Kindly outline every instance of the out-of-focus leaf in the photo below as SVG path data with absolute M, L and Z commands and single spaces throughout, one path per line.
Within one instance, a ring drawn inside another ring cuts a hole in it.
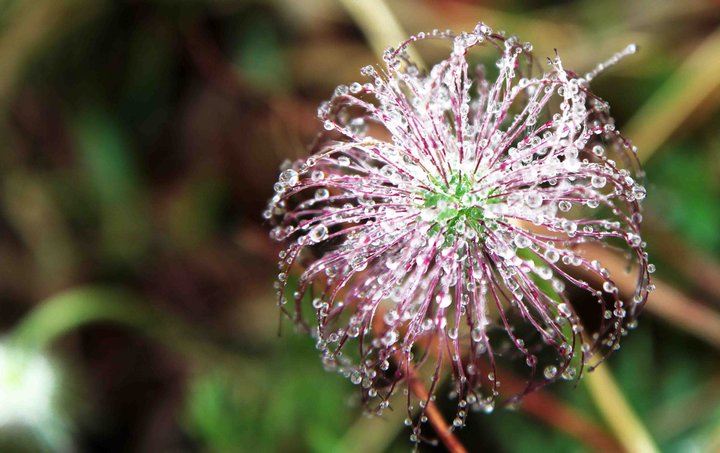
M 140 196 L 140 179 L 134 162 L 129 141 L 124 135 L 119 125 L 111 115 L 101 109 L 88 109 L 76 117 L 73 126 L 81 160 L 89 184 L 95 194 L 101 217 L 101 242 L 103 251 L 111 257 L 123 260 L 135 259 L 144 252 L 149 236 L 149 226 L 145 207 Z
M 166 228 L 171 238 L 178 246 L 191 248 L 200 244 L 204 241 L 212 238 L 213 234 L 217 233 L 217 228 L 220 205 L 225 195 L 225 187 L 218 181 L 206 176 L 199 176 L 189 181 L 187 185 L 179 189 L 174 195 L 168 208 L 167 223 Z
M 282 52 L 280 38 L 273 23 L 264 15 L 256 14 L 246 25 L 243 29 L 237 30 L 234 41 L 234 48 L 232 59 L 244 79 L 256 86 L 271 91 L 285 91 L 288 85 L 289 77 L 287 65 Z
M 186 423 L 197 438 L 214 451 L 283 451 L 331 452 L 357 411 L 348 406 L 348 398 L 352 390 L 344 378 L 324 371 L 309 341 L 288 333 L 278 342 L 279 350 L 265 352 L 258 368 L 246 370 L 241 376 L 230 375 L 221 368 L 198 374 L 191 383 L 186 406 Z
M 561 452 L 590 452 L 587 448 L 572 438 L 560 432 L 548 430 L 542 425 L 537 424 L 534 420 L 528 418 L 520 412 L 507 410 L 498 410 L 491 416 L 483 417 L 476 413 L 477 423 L 489 424 L 499 443 L 503 446 L 503 450 L 509 452 L 528 452 L 537 451 L 540 445 L 543 451 Z
M 173 95 L 177 87 L 177 70 L 171 32 L 165 24 L 147 23 L 132 35 L 129 46 L 131 50 L 128 64 L 127 75 L 120 100 L 119 115 L 142 139 L 154 138 L 167 123 L 171 114 Z
M 691 148 L 682 147 L 667 155 L 662 161 L 650 162 L 647 171 L 650 190 L 648 190 L 648 202 L 652 209 L 676 230 L 684 232 L 687 239 L 701 249 L 716 251 L 720 250 L 720 204 L 708 201 L 720 197 L 712 166 L 708 165 L 706 155 L 694 152 Z

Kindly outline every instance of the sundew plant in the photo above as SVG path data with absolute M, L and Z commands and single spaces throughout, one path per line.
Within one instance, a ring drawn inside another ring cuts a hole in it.
M 447 32 L 419 33 L 384 55 L 385 68 L 363 67 L 364 82 L 341 86 L 317 111 L 325 129 L 309 158 L 284 165 L 265 217 L 275 224 L 270 235 L 287 246 L 280 254 L 277 294 L 279 307 L 315 338 L 326 369 L 338 371 L 360 387 L 367 409 L 381 414 L 397 390 L 407 395 L 408 419 L 416 442 L 442 378 L 451 375 L 450 392 L 458 404 L 452 426 L 463 427 L 471 410 L 492 411 L 497 402 L 513 401 L 532 390 L 560 378 L 573 380 L 618 348 L 621 337 L 632 327 L 652 288 L 649 275 L 652 271 L 640 234 L 641 202 L 646 195 L 635 147 L 616 129 L 607 103 L 589 90 L 590 80 L 624 56 L 636 52 L 632 45 L 582 76 L 564 68 L 558 54 L 544 62 L 534 59 L 531 45 L 480 24 L 471 32 L 457 35 Z M 408 57 L 407 46 L 424 39 L 450 42 L 450 55 L 425 72 Z M 609 247 L 627 258 L 627 269 L 609 269 L 592 257 L 591 247 Z M 637 277 L 633 293 L 619 293 L 613 272 L 633 272 Z M 507 373 L 525 377 L 521 391 L 507 394 L 501 383 Z M 475 54 L 497 56 L 488 66 L 468 63 Z M 412 380 L 422 380 L 429 391 L 420 395 L 409 388 Z

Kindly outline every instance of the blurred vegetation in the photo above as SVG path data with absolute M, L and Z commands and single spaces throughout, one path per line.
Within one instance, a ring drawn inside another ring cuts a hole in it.
M 64 376 L 56 417 L 64 435 L 50 435 L 41 427 L 0 426 L 1 451 L 298 451 L 408 451 L 410 447 L 401 409 L 381 419 L 363 418 L 352 386 L 339 376 L 323 372 L 311 339 L 297 334 L 278 314 L 272 297 L 278 247 L 270 242 L 260 216 L 282 160 L 302 155 L 318 129 L 315 108 L 339 84 L 359 79 L 359 67 L 378 61 L 369 43 L 383 38 L 336 0 L 127 0 L 7 0 L 0 3 L 0 323 L 5 338 L 45 352 Z M 567 66 L 583 72 L 632 41 L 642 50 L 593 82 L 596 92 L 610 102 L 619 126 L 639 147 L 647 166 L 646 235 L 659 284 L 639 325 L 609 362 L 622 393 L 663 452 L 720 451 L 720 116 L 720 4 L 713 0 L 555 1 L 394 0 L 386 2 L 407 33 L 436 28 L 471 29 L 480 19 L 532 42 L 540 59 L 559 49 Z M 470 451 L 597 451 L 602 445 L 620 448 L 607 421 L 594 405 L 585 386 L 555 385 L 527 404 L 490 415 L 474 414 L 459 435 Z M 421 451 L 443 451 L 441 446 L 422 445 Z M 439 49 L 426 49 L 429 62 Z

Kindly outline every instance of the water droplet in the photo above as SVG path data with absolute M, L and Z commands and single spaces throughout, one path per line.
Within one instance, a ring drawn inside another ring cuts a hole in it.
M 328 235 L 328 227 L 323 224 L 319 224 L 314 227 L 310 230 L 309 236 L 312 241 L 316 243 L 321 241 L 325 239 Z
M 552 278 L 553 273 L 551 269 L 547 267 L 541 266 L 543 267 L 538 267 L 535 271 L 538 276 L 542 279 L 544 280 L 548 280 Z
M 595 188 L 601 188 L 605 186 L 606 184 L 606 178 L 602 176 L 597 175 L 593 175 L 591 179 L 591 185 Z
M 605 281 L 603 284 L 603 290 L 608 293 L 612 293 L 617 290 L 616 289 L 615 285 L 611 282 L 609 281 Z
M 361 373 L 357 370 L 353 370 L 351 373 L 350 378 L 351 382 L 356 385 L 361 383 L 362 379 Z
M 560 257 L 559 253 L 553 249 L 549 249 L 545 251 L 544 256 L 546 260 L 550 263 L 554 263 L 558 261 Z
M 438 307 L 441 308 L 446 308 L 450 306 L 452 302 L 452 298 L 450 294 L 446 294 L 441 297 L 439 296 L 437 297 Z
M 319 188 L 321 189 L 317 189 L 314 196 L 316 200 L 324 200 L 328 198 L 329 197 L 329 193 L 328 189 L 324 188 Z
M 567 304 L 563 303 L 559 303 L 557 307 L 558 311 L 565 316 L 569 316 L 571 315 L 571 311 Z
M 546 379 L 553 379 L 557 374 L 557 367 L 553 365 L 550 365 L 545 367 L 543 373 Z
M 280 175 L 279 182 L 286 187 L 291 187 L 298 183 L 299 179 L 298 173 L 292 169 L 285 169 Z
M 576 377 L 577 372 L 575 368 L 573 367 L 567 367 L 563 372 L 561 377 L 566 380 L 571 380 Z
M 577 225 L 575 222 L 568 220 L 564 220 L 562 223 L 562 227 L 565 232 L 570 235 L 574 235 L 577 230 Z
M 643 186 L 639 185 L 635 185 L 632 189 L 632 195 L 634 199 L 639 200 L 643 200 L 646 196 L 646 190 Z
M 393 344 L 397 342 L 399 336 L 396 330 L 390 330 L 386 332 L 381 341 L 384 346 L 387 347 L 392 346 Z
M 363 67 L 362 67 L 360 71 L 361 74 L 365 76 L 374 76 L 376 72 L 372 65 L 367 65 Z
M 576 158 L 572 157 L 568 157 L 564 160 L 563 165 L 567 171 L 571 172 L 575 172 L 579 170 L 581 166 L 581 165 L 580 161 Z
M 395 179 L 397 176 L 397 171 L 394 167 L 390 165 L 385 165 L 387 166 L 382 167 L 380 171 L 380 174 L 384 177 L 388 179 Z
M 640 246 L 640 245 L 642 241 L 641 237 L 639 235 L 632 233 L 628 233 L 627 238 L 628 242 L 631 246 L 636 247 Z
M 537 192 L 533 191 L 528 191 L 524 197 L 525 202 L 529 207 L 534 209 L 539 207 L 542 205 L 543 199 L 541 194 Z
M 531 242 L 531 240 L 524 235 L 522 234 L 517 234 L 514 239 L 514 241 L 518 248 L 526 248 L 530 246 Z

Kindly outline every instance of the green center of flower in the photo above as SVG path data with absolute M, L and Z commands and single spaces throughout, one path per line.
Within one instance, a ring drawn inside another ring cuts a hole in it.
M 423 219 L 433 223 L 428 233 L 431 236 L 442 232 L 446 239 L 446 245 L 455 241 L 458 236 L 468 235 L 475 237 L 482 234 L 485 217 L 483 207 L 496 202 L 491 196 L 493 191 L 477 191 L 477 182 L 473 176 L 456 174 L 451 177 L 446 185 L 444 180 L 431 179 L 432 189 L 423 191 Z

